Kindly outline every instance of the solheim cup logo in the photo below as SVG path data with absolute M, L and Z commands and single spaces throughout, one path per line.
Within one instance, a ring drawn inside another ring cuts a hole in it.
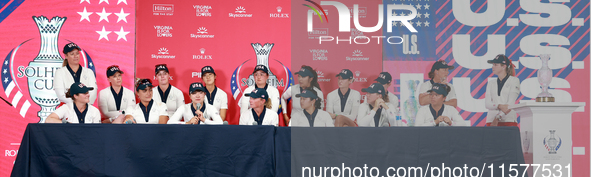
M 543 142 L 545 147 L 548 151 L 549 154 L 556 154 L 558 150 L 561 146 L 562 142 L 561 138 L 559 136 L 555 135 L 556 130 L 549 130 L 550 133 L 551 134 L 545 137 Z
M 251 43 L 252 46 L 255 51 L 257 59 L 257 65 L 263 65 L 267 67 L 268 69 L 268 73 L 269 77 L 267 81 L 268 84 L 272 86 L 277 87 L 279 86 L 279 82 L 276 76 L 271 71 L 268 62 L 269 64 L 269 58 L 270 52 L 274 44 L 267 43 L 263 45 L 259 43 Z M 254 77 L 251 73 L 248 80 L 246 84 L 250 86 L 255 84 Z

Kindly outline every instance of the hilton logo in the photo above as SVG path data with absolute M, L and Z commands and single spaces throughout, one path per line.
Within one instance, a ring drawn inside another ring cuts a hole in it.
M 153 4 L 153 15 L 157 15 L 172 16 L 174 11 L 174 5 L 172 4 Z

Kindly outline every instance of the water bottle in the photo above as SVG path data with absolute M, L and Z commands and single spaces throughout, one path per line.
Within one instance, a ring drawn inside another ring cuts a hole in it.
M 402 119 L 400 114 L 400 110 L 399 112 L 398 108 L 396 108 L 397 110 L 395 124 L 395 126 L 402 126 Z

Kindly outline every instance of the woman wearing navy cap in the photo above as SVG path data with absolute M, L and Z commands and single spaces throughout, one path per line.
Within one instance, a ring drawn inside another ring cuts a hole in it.
M 239 122 L 239 125 L 269 125 L 278 126 L 278 117 L 277 113 L 271 109 L 271 103 L 269 99 L 269 96 L 266 90 L 262 88 L 255 88 L 252 92 L 244 94 L 249 98 L 249 109 L 241 114 Z
M 134 92 L 122 86 L 122 74 L 124 73 L 117 65 L 113 65 L 108 67 L 106 73 L 108 80 L 110 83 L 110 87 L 104 89 L 99 92 L 99 107 L 102 113 L 107 119 L 104 120 L 103 123 L 112 123 L 116 118 L 123 119 L 124 117 L 123 110 L 136 104 Z
M 327 105 L 326 110 L 334 121 L 334 125 L 338 127 L 349 126 L 357 126 L 354 121 L 358 118 L 358 113 L 360 104 L 361 96 L 360 92 L 356 90 L 351 89 L 350 86 L 353 82 L 353 73 L 348 69 L 342 69 L 340 73 L 336 75 L 338 82 L 338 88 L 331 92 L 327 96 Z
M 301 109 L 302 110 L 292 112 L 292 121 L 290 121 L 290 126 L 315 127 L 334 127 L 334 124 L 328 112 L 324 111 L 320 108 L 321 100 L 317 95 L 314 90 L 305 89 L 300 93 L 296 94 L 295 97 L 298 97 Z
M 276 114 L 277 114 L 280 102 L 280 97 L 279 92 L 276 87 L 268 85 L 267 82 L 269 75 L 268 68 L 264 65 L 257 65 L 253 71 L 253 75 L 255 82 L 255 84 L 246 88 L 243 94 L 238 103 L 240 110 L 241 114 L 249 110 L 250 102 L 249 104 L 250 97 L 245 97 L 245 93 L 246 94 L 251 92 L 257 88 L 261 88 L 265 90 L 269 97 L 267 98 L 271 105 L 270 109 Z
M 205 88 L 201 83 L 196 82 L 191 84 L 189 88 L 189 92 L 191 103 L 186 104 L 178 108 L 174 115 L 168 121 L 169 124 L 198 124 L 196 125 L 205 124 L 222 124 L 223 122 L 222 118 L 220 117 L 219 113 L 215 107 L 209 103 L 205 102 L 205 95 L 207 90 Z M 180 121 L 184 118 L 184 122 Z
M 362 91 L 367 93 L 367 101 L 360 105 L 358 115 L 358 119 L 357 121 L 359 126 L 372 127 L 385 127 L 394 126 L 394 122 L 396 118 L 397 109 L 391 104 L 387 102 L 389 102 L 388 96 L 385 94 L 385 90 L 381 84 L 377 83 L 373 83 L 367 88 L 362 89 Z
M 485 105 L 488 110 L 486 126 L 517 126 L 517 116 L 515 111 L 508 109 L 508 105 L 516 104 L 515 103 L 520 93 L 520 82 L 518 78 L 513 76 L 515 75 L 514 66 L 509 58 L 502 54 L 498 54 L 493 60 L 487 62 L 493 64 L 492 69 L 494 74 L 497 75 L 497 79 L 489 79 L 486 90 L 485 99 Z
M 287 113 L 287 100 L 293 96 L 291 95 L 296 95 L 300 93 L 305 89 L 310 89 L 312 88 L 320 99 L 319 106 L 320 104 L 320 109 L 324 109 L 323 98 L 323 94 L 318 83 L 318 79 L 316 71 L 312 68 L 310 66 L 302 65 L 300 71 L 296 72 L 298 76 L 298 84 L 292 86 L 288 88 L 288 90 L 283 93 L 281 101 L 281 105 L 286 105 L 282 106 L 285 122 L 287 123 L 291 120 Z M 291 112 L 298 112 L 302 110 L 300 103 L 300 99 L 292 99 L 292 108 Z
M 398 107 L 399 105 L 399 101 L 398 97 L 391 92 L 388 92 L 388 88 L 392 85 L 391 80 L 392 82 L 392 76 L 387 72 L 381 72 L 378 77 L 378 78 L 375 79 L 375 81 L 383 85 L 384 88 L 389 98 L 389 103 L 393 105 L 395 106 L 393 107 Z
M 451 88 L 448 86 L 443 84 L 435 83 L 430 90 L 426 91 L 428 92 L 430 97 L 430 105 L 421 107 L 416 115 L 415 126 L 464 126 L 464 119 L 460 115 L 456 108 L 452 106 L 444 104 L 444 102 L 449 93 Z
M 53 87 L 58 97 L 59 101 L 66 103 L 72 103 L 72 100 L 66 97 L 66 88 L 69 88 L 73 83 L 78 82 L 82 83 L 88 86 L 93 88 L 97 88 L 97 84 L 95 75 L 93 71 L 80 65 L 80 48 L 74 43 L 70 43 L 65 45 L 63 51 L 65 58 L 63 61 L 62 67 L 56 71 L 54 76 Z M 97 95 L 97 90 L 91 90 L 89 94 L 90 94 L 89 102 L 91 105 L 95 102 Z
M 204 82 L 205 86 L 205 101 L 209 104 L 216 108 L 223 122 L 226 118 L 226 114 L 228 107 L 228 101 L 227 94 L 223 90 L 218 88 L 215 84 L 216 84 L 217 77 L 214 69 L 210 66 L 206 66 L 201 69 L 202 78 Z
M 70 88 L 65 95 L 66 97 L 71 99 L 72 101 L 62 106 L 52 113 L 47 117 L 46 123 L 82 123 L 80 124 L 89 123 L 101 123 L 101 116 L 99 110 L 95 107 L 89 104 L 90 100 L 90 96 L 89 92 L 95 89 L 91 87 L 88 87 L 82 83 L 76 82 L 71 84 Z
M 428 74 L 428 76 L 431 80 L 422 83 L 419 89 L 419 104 L 424 107 L 430 103 L 430 95 L 426 92 L 431 89 L 434 84 L 437 83 L 448 85 L 451 89 L 445 100 L 444 104 L 452 106 L 457 108 L 457 100 L 455 90 L 452 84 L 447 82 L 447 78 L 450 70 L 454 69 L 454 66 L 449 65 L 443 60 L 439 60 L 433 64 L 431 70 Z
M 167 107 L 165 103 L 160 102 L 156 102 L 153 98 L 153 87 L 150 79 L 140 79 L 136 85 L 136 94 L 141 101 L 132 107 L 128 107 L 125 111 L 126 116 L 124 122 L 119 122 L 116 120 L 112 123 L 131 123 L 154 124 L 166 124 L 168 120 L 168 116 Z
M 185 104 L 183 94 L 181 90 L 175 87 L 170 84 L 170 77 L 169 70 L 166 64 L 157 64 L 155 70 L 155 74 L 158 81 L 158 86 L 153 88 L 153 99 L 157 102 L 165 103 L 167 107 L 168 111 L 168 116 L 172 116 L 175 112 L 177 108 Z

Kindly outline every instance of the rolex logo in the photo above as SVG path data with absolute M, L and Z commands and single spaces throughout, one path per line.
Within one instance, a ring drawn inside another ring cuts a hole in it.
M 355 74 L 356 77 L 359 77 L 360 73 L 360 71 L 356 71 Z
M 203 48 L 201 48 L 200 51 L 201 54 L 204 54 L 205 53 L 205 49 Z
M 279 6 L 276 8 L 278 13 L 280 13 L 282 11 L 282 7 Z

